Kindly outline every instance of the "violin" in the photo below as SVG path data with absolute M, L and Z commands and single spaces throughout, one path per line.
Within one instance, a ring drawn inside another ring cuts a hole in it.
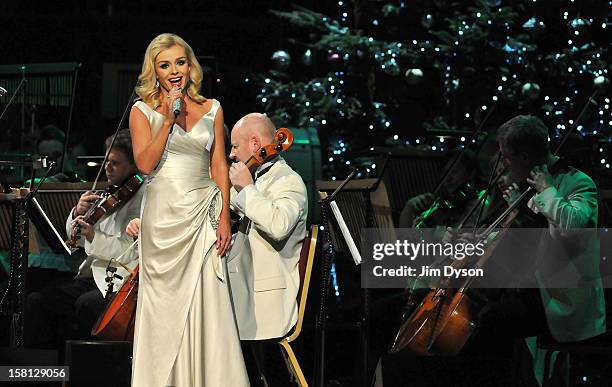
M 126 179 L 120 186 L 114 185 L 109 187 L 102 193 L 100 198 L 94 202 L 83 216 L 83 220 L 91 225 L 95 225 L 104 215 L 112 213 L 115 210 L 122 204 L 132 198 L 144 182 L 144 180 L 139 174 L 134 174 Z M 70 239 L 66 241 L 66 245 L 71 248 L 76 248 L 78 239 L 80 238 L 80 229 L 74 226 L 72 234 Z
M 451 194 L 443 195 L 439 196 L 430 207 L 421 213 L 413 222 L 413 227 L 418 229 L 423 228 L 432 227 L 438 224 L 449 224 L 454 223 L 453 219 L 460 215 L 467 203 L 478 196 L 477 189 L 469 182 Z
M 294 135 L 288 128 L 279 128 L 275 133 L 273 144 L 268 144 L 262 147 L 257 154 L 252 155 L 245 163 L 251 173 L 254 174 L 258 167 L 272 159 L 284 151 L 288 150 L 293 144 Z

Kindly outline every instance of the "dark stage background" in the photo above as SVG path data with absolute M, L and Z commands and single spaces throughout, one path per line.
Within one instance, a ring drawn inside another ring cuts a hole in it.
M 104 63 L 141 65 L 147 43 L 160 32 L 174 32 L 184 38 L 192 47 L 198 56 L 211 56 L 216 58 L 219 82 L 204 87 L 213 90 L 212 96 L 220 100 L 224 108 L 226 124 L 230 127 L 242 114 L 259 109 L 257 103 L 244 87 L 243 78 L 254 72 L 265 71 L 271 54 L 283 39 L 283 27 L 268 14 L 268 8 L 287 8 L 288 1 L 189 1 L 161 3 L 144 1 L 98 1 L 94 2 L 66 1 L 45 2 L 41 1 L 4 2 L 0 5 L 1 49 L 0 64 L 19 64 L 65 62 L 79 62 L 83 64 L 79 71 L 72 127 L 72 145 L 84 140 L 88 154 L 100 154 L 103 139 L 114 132 L 129 95 L 109 95 L 107 100 L 101 99 L 104 87 L 103 68 Z M 41 127 L 52 123 L 64 129 L 67 124 L 68 108 L 48 109 L 42 105 L 37 112 L 36 125 Z M 21 125 L 20 116 L 14 113 L 19 112 L 19 106 L 13 106 L 2 123 L 2 144 L 9 140 L 6 135 L 17 136 Z M 119 106 L 113 114 L 103 114 L 103 104 Z M 26 127 L 30 128 L 30 115 L 27 111 Z

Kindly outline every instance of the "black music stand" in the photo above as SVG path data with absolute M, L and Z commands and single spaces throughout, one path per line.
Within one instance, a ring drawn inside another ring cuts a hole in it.
M 378 178 L 354 181 L 348 184 L 354 175 L 354 171 L 337 187 L 321 183 L 317 190 L 324 192 L 334 191 L 330 195 L 321 200 L 322 212 L 322 222 L 324 229 L 325 250 L 321 272 L 321 303 L 316 323 L 317 335 L 317 346 L 315 366 L 315 386 L 325 387 L 325 346 L 327 311 L 327 300 L 330 289 L 330 270 L 335 257 L 334 243 L 331 232 L 332 223 L 329 218 L 330 204 L 340 192 L 357 194 L 361 197 L 365 205 L 365 213 L 355 217 L 360 219 L 351 219 L 351 217 L 345 217 L 350 220 L 347 225 L 353 238 L 360 241 L 361 228 L 371 228 L 377 225 L 371 194 L 378 190 L 385 168 L 385 163 Z M 362 287 L 362 312 L 360 321 L 357 323 L 360 334 L 361 364 L 359 377 L 361 386 L 365 387 L 369 385 L 368 374 L 369 329 L 370 299 L 370 290 Z
M 26 273 L 28 264 L 29 248 L 29 220 L 28 213 L 32 205 L 40 207 L 37 202 L 31 204 L 35 199 L 36 193 L 50 173 L 53 168 L 54 163 L 50 163 L 45 175 L 41 178 L 40 183 L 24 197 L 20 197 L 10 200 L 13 208 L 10 255 L 10 271 L 8 283 L 5 292 L 0 300 L 0 309 L 3 308 L 5 301 L 8 301 L 8 313 L 11 317 L 11 323 L 10 346 L 13 348 L 22 348 L 24 341 L 24 312 L 26 281 Z M 8 298 L 12 288 L 12 295 Z
M 344 181 L 336 189 L 332 194 L 325 198 L 321 199 L 321 204 L 322 222 L 324 229 L 324 236 L 326 247 L 321 269 L 321 296 L 320 307 L 316 322 L 317 342 L 318 350 L 316 351 L 315 370 L 315 386 L 325 386 L 325 353 L 326 331 L 327 309 L 327 298 L 329 294 L 330 274 L 331 268 L 334 258 L 334 251 L 332 239 L 329 229 L 331 225 L 328 218 L 328 208 L 335 197 L 341 190 L 355 175 L 355 171 L 352 171 Z

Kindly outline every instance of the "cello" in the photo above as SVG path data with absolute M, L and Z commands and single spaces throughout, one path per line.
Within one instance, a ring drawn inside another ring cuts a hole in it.
M 467 279 L 459 289 L 446 287 L 449 283 L 449 278 L 442 278 L 443 286 L 431 289 L 423 300 L 406 321 L 401 324 L 389 352 L 394 353 L 406 350 L 417 355 L 424 356 L 443 355 L 454 356 L 460 351 L 476 331 L 478 313 L 485 305 L 487 300 L 474 296 L 468 292 L 472 278 Z M 482 268 L 492 255 L 495 248 L 502 238 L 502 232 L 506 231 L 519 213 L 516 207 L 510 207 L 488 228 L 480 234 L 478 240 L 484 240 L 497 226 L 501 226 L 501 231 L 492 242 L 488 243 L 486 251 L 477 261 L 473 268 Z M 466 266 L 468 259 L 454 261 L 452 265 L 455 269 L 460 269 Z M 517 200 L 516 205 L 520 204 L 521 200 Z
M 410 316 L 402 323 L 389 352 L 396 353 L 405 349 L 412 353 L 423 356 L 441 355 L 452 356 L 457 355 L 477 330 L 477 321 L 479 313 L 489 301 L 485 295 L 469 291 L 475 277 L 467 277 L 460 286 L 453 288 L 449 278 L 442 278 L 441 286 L 431 289 L 423 300 Z M 485 229 L 476 234 L 476 242 L 482 242 L 486 244 L 485 253 L 472 265 L 473 269 L 482 269 L 494 253 L 496 248 L 519 215 L 526 209 L 525 203 L 534 195 L 534 188 L 530 186 Z M 565 161 L 561 158 L 550 168 L 551 174 L 568 167 Z M 457 269 L 461 269 L 467 266 L 469 262 L 468 258 L 461 260 L 456 260 L 450 265 Z M 503 175 L 505 171 L 502 170 L 499 175 Z
M 119 263 L 130 273 L 130 277 L 122 285 L 119 291 L 115 294 L 107 293 L 108 303 L 104 311 L 98 318 L 92 329 L 91 334 L 102 339 L 111 340 L 132 341 L 134 333 L 134 323 L 138 284 L 138 266 L 133 270 L 126 266 Z M 136 174 L 127 178 L 120 186 L 109 187 L 101 196 L 88 210 L 83 216 L 84 220 L 93 225 L 104 216 L 114 211 L 127 201 L 131 199 L 145 181 L 140 175 Z M 70 240 L 67 241 L 67 245 L 73 248 L 77 247 L 77 241 L 80 236 L 75 226 Z M 108 292 L 112 291 L 112 278 L 123 278 L 116 275 L 112 275 L 106 279 L 110 286 Z M 110 263 L 107 271 L 111 270 Z
M 129 280 L 125 281 L 119 291 L 112 296 L 104 311 L 98 318 L 91 331 L 92 336 L 96 336 L 102 339 L 114 341 L 133 341 L 138 289 L 138 279 L 139 265 L 130 274 Z

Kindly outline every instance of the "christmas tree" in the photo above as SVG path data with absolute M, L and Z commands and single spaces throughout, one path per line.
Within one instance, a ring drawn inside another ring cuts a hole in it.
M 436 152 L 466 142 L 469 134 L 495 109 L 483 128 L 487 131 L 516 114 L 534 114 L 543 119 L 550 129 L 552 138 L 562 136 L 572 125 L 594 89 L 601 91 L 594 100 L 596 104 L 577 126 L 577 131 L 586 141 L 599 168 L 609 168 L 610 113 L 608 95 L 602 95 L 608 82 L 609 30 L 610 3 L 601 1 L 518 1 L 484 0 L 453 2 L 443 0 L 383 3 L 357 0 L 350 2 L 341 0 L 325 14 L 298 7 L 290 11 L 270 11 L 287 25 L 289 37 L 285 45 L 272 54 L 272 71 L 254 76 L 259 98 L 265 112 L 279 125 L 298 128 L 316 127 L 321 138 L 325 177 L 333 179 L 344 177 L 350 168 L 357 167 L 360 176 L 376 175 L 374 146 L 415 147 Z

